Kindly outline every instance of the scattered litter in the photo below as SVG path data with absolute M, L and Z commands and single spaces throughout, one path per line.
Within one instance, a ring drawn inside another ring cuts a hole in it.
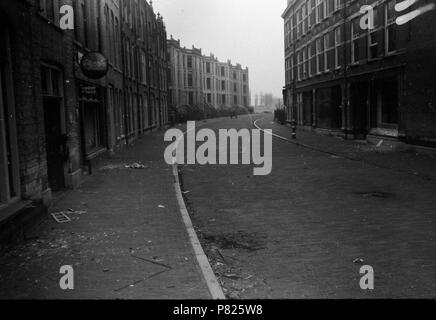
M 162 209 L 166 207 L 163 205 L 159 205 L 158 208 L 162 208 Z
M 217 261 L 216 266 L 224 266 L 224 264 L 220 262 L 218 262 Z
M 383 145 L 384 141 L 385 140 L 380 140 L 376 146 L 378 148 L 379 148 Z
M 68 209 L 68 213 L 82 215 L 82 214 L 86 214 L 88 212 L 84 210 L 78 210 Z
M 248 280 L 254 277 L 253 275 L 249 275 L 248 277 L 244 278 L 244 280 Z
M 353 263 L 358 264 L 363 264 L 364 263 L 364 259 L 362 258 L 358 258 L 354 260 Z
M 227 274 L 223 275 L 223 276 L 230 279 L 235 280 L 241 279 L 241 277 L 235 274 Z
M 105 273 L 110 271 L 111 270 L 106 268 L 102 270 L 104 271 L 102 272 L 106 272 Z
M 183 194 L 189 194 L 191 192 L 189 191 L 184 191 Z
M 58 212 L 56 213 L 52 213 L 51 215 L 56 222 L 59 223 L 64 223 L 71 222 L 71 219 L 64 213 L 66 212 Z
M 145 165 L 144 165 L 140 163 L 132 163 L 134 164 L 126 165 L 125 168 L 130 169 L 145 169 Z

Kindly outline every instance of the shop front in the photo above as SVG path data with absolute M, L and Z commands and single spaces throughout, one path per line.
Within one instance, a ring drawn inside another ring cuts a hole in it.
M 89 171 L 92 171 L 92 161 L 107 151 L 106 116 L 104 100 L 103 88 L 94 84 L 78 82 L 80 112 L 81 132 L 81 139 L 83 159 L 84 164 L 88 166 Z

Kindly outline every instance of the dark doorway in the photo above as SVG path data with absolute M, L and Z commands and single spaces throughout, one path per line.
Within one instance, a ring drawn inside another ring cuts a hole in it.
M 307 91 L 303 93 L 303 99 L 304 119 L 304 124 L 307 126 L 312 126 L 314 122 L 313 115 L 313 98 L 312 91 Z
M 342 90 L 340 86 L 334 86 L 336 87 L 332 87 L 331 92 L 331 128 L 338 129 L 342 128 L 342 111 L 341 107 L 342 103 Z
M 355 139 L 365 139 L 368 133 L 368 84 L 365 82 L 358 83 L 353 83 L 350 88 L 351 98 L 350 96 L 351 107 L 353 114 L 353 121 L 354 133 Z
M 55 98 L 44 98 L 44 115 L 45 123 L 46 145 L 47 160 L 49 185 L 52 190 L 57 191 L 65 188 L 64 171 L 64 164 L 66 145 L 66 137 L 62 133 L 60 104 L 60 100 Z

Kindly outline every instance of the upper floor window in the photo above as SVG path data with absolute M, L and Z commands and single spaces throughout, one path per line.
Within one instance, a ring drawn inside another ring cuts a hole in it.
M 308 23 L 307 8 L 306 4 L 303 4 L 302 9 L 302 32 L 304 36 L 307 33 L 308 29 Z
M 385 9 L 385 49 L 386 53 L 392 52 L 398 49 L 397 46 L 397 26 L 395 22 L 396 18 L 396 14 L 395 10 L 396 0 L 391 0 L 386 4 Z
M 361 58 L 359 55 L 360 51 L 359 34 L 360 28 L 359 24 L 360 22 L 360 18 L 356 18 L 351 21 L 351 63 L 357 63 Z
M 318 38 L 315 43 L 316 47 L 316 72 L 317 74 L 321 73 L 324 69 L 323 47 L 323 43 L 322 38 Z
M 378 56 L 380 52 L 379 48 L 378 31 L 377 29 L 379 25 L 378 16 L 378 7 L 374 7 L 374 29 L 369 29 L 368 27 L 368 57 L 369 59 L 373 59 L 377 57 Z
M 193 66 L 193 60 L 192 56 L 188 56 L 187 59 L 187 66 L 188 68 L 192 68 Z
M 334 0 L 334 11 L 338 10 L 342 8 L 343 8 L 344 2 L 344 0 Z
M 324 5 L 325 5 L 323 0 L 316 0 L 316 23 L 317 23 L 321 22 L 324 18 Z
M 337 27 L 334 31 L 334 45 L 335 55 L 334 53 L 335 59 L 335 68 L 339 68 L 341 67 L 340 54 L 342 52 L 340 52 L 342 41 L 342 36 L 341 27 Z
M 324 69 L 325 71 L 329 71 L 329 61 L 328 57 L 329 51 L 328 53 L 330 46 L 330 38 L 328 33 L 326 33 L 323 38 L 324 46 Z

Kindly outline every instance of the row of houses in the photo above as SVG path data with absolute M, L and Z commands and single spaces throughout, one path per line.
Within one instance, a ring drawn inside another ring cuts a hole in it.
M 151 4 L 144 0 L 18 0 L 0 2 L 0 189 L 0 220 L 26 206 L 31 202 L 39 201 L 47 205 L 51 200 L 53 191 L 78 187 L 85 172 L 91 173 L 93 164 L 99 157 L 117 150 L 130 143 L 146 132 L 163 127 L 168 123 L 168 96 L 167 79 L 168 71 L 166 27 L 161 16 L 155 14 Z M 74 9 L 74 29 L 62 28 L 60 10 L 64 5 Z M 85 59 L 90 59 L 89 66 L 97 67 L 102 63 L 106 66 L 105 75 L 97 78 L 83 67 Z
M 434 35 L 436 30 L 433 20 L 436 16 L 436 10 L 427 12 L 404 24 L 396 24 L 397 18 L 426 4 L 418 1 L 406 11 L 400 12 L 396 10 L 397 0 L 288 0 L 287 7 L 282 16 L 284 20 L 286 83 L 283 92 L 288 121 L 295 120 L 299 125 L 309 129 L 332 132 L 349 138 L 390 141 L 394 145 L 412 144 L 430 147 L 436 147 L 436 90 L 434 76 L 436 69 L 436 39 Z M 371 20 L 366 19 L 360 11 L 363 6 L 369 6 L 369 12 Z M 362 17 L 364 24 L 373 21 L 373 28 L 362 28 Z
M 249 72 L 248 68 L 244 68 L 239 64 L 232 64 L 230 60 L 226 62 L 220 62 L 213 54 L 207 55 L 202 55 L 202 50 L 193 46 L 191 49 L 181 46 L 180 40 L 176 40 L 171 36 L 167 43 L 168 48 L 169 62 L 171 71 L 169 81 L 169 102 L 170 108 L 176 110 L 186 106 L 195 106 L 201 110 L 207 107 L 217 109 L 239 107 L 246 108 L 251 106 L 249 83 Z

